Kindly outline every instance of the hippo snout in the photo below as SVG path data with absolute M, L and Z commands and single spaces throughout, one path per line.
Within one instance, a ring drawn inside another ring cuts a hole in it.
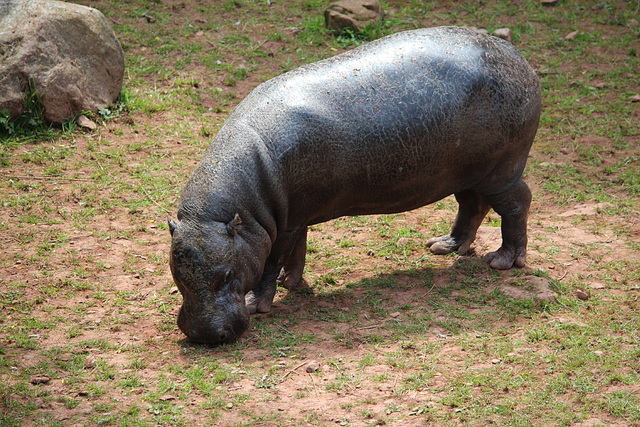
M 218 316 L 211 318 L 211 316 L 199 315 L 195 315 L 186 310 L 184 304 L 178 315 L 178 325 L 181 331 L 192 341 L 205 344 L 214 345 L 229 343 L 238 339 L 244 332 L 247 328 L 249 323 L 249 313 L 242 307 L 246 313 L 236 312 L 232 315 Z

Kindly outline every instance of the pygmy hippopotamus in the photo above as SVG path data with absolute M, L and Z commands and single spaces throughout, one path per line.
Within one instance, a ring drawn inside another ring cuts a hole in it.
M 426 242 L 434 254 L 467 253 L 490 206 L 502 217 L 502 246 L 485 257 L 493 268 L 504 269 L 524 265 L 527 240 L 526 227 L 531 192 L 521 177 L 537 128 L 541 109 L 540 87 L 536 74 L 522 55 L 507 41 L 464 28 L 442 27 L 396 33 L 320 62 L 303 66 L 259 85 L 232 111 L 188 180 L 179 200 L 177 222 L 168 220 L 172 238 L 170 265 L 175 282 L 183 297 L 177 325 L 193 341 L 212 344 L 234 341 L 247 329 L 250 313 L 270 311 L 278 282 L 291 290 L 301 280 L 305 259 L 307 226 L 343 216 L 394 213 L 414 209 L 454 194 L 460 208 L 450 234 Z

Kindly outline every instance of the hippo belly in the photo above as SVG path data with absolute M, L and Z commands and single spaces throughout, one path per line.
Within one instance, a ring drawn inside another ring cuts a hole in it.
M 236 339 L 246 327 L 248 313 L 270 311 L 277 281 L 291 289 L 300 281 L 304 265 L 307 226 L 341 216 L 399 212 L 420 207 L 454 194 L 460 209 L 450 234 L 427 241 L 433 253 L 467 252 L 486 213 L 492 207 L 502 218 L 502 247 L 485 256 L 492 267 L 500 269 L 524 266 L 527 239 L 526 225 L 531 193 L 521 177 L 537 128 L 541 108 L 540 87 L 534 71 L 511 43 L 462 28 L 444 27 L 397 33 L 337 56 L 293 70 L 259 85 L 229 116 L 185 186 L 178 208 L 178 223 L 171 221 L 172 239 L 171 270 L 184 298 L 178 325 L 193 340 L 214 343 Z M 209 280 L 213 270 L 225 272 L 226 279 Z

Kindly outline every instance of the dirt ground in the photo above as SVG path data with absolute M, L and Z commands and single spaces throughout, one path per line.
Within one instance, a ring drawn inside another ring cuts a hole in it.
M 623 417 L 597 403 L 597 398 L 571 387 L 548 398 L 557 404 L 526 400 L 558 376 L 549 369 L 559 351 L 550 342 L 532 340 L 530 330 L 546 325 L 598 328 L 597 315 L 613 323 L 638 311 L 638 278 L 640 229 L 636 203 L 614 203 L 635 196 L 619 185 L 614 171 L 603 197 L 567 201 L 562 190 L 548 190 L 549 179 L 572 164 L 586 175 L 627 159 L 637 165 L 638 133 L 624 137 L 630 149 L 598 151 L 601 162 L 593 166 L 584 162 L 584 147 L 612 146 L 612 138 L 588 134 L 556 134 L 554 121 L 544 121 L 525 177 L 534 194 L 529 224 L 529 248 L 526 268 L 504 272 L 490 271 L 480 257 L 500 245 L 498 217 L 492 212 L 481 227 L 471 256 L 436 257 L 423 245 L 428 237 L 447 231 L 456 213 L 453 198 L 405 214 L 338 220 L 312 227 L 309 236 L 310 252 L 304 278 L 311 291 L 290 294 L 280 288 L 272 313 L 253 317 L 250 329 L 236 345 L 214 348 L 190 344 L 174 324 L 181 300 L 166 264 L 170 241 L 165 218 L 174 215 L 180 189 L 218 125 L 233 106 L 266 77 L 282 72 L 282 62 L 298 60 L 294 51 L 282 52 L 301 23 L 292 18 L 280 40 L 263 43 L 255 71 L 228 88 L 224 72 L 212 73 L 200 63 L 185 64 L 178 72 L 179 77 L 200 82 L 195 90 L 203 108 L 187 114 L 171 108 L 155 113 L 134 111 L 104 123 L 94 132 L 78 130 L 66 138 L 26 144 L 14 149 L 0 171 L 3 181 L 0 217 L 2 317 L 0 321 L 1 380 L 6 386 L 0 406 L 9 414 L 22 410 L 21 425 L 392 425 L 396 426 L 515 424 L 518 410 L 532 424 L 627 425 L 640 422 L 631 409 Z M 512 313 L 495 293 L 504 279 L 532 274 L 548 278 L 559 297 L 553 308 Z M 135 29 L 149 24 L 139 17 L 107 15 L 114 25 L 133 29 L 122 36 L 128 56 L 161 55 L 133 41 Z M 200 2 L 161 2 L 176 14 L 169 22 L 200 19 Z M 512 379 L 526 371 L 531 390 L 492 386 L 490 379 L 509 372 Z M 604 394 L 620 389 L 638 397 L 638 380 L 596 386 Z M 171 90 L 177 80 L 158 78 L 159 71 L 134 76 L 151 80 L 155 91 Z M 216 86 L 235 95 L 228 108 L 217 110 Z M 622 326 L 616 333 L 625 349 L 638 346 Z M 456 389 L 469 389 L 468 407 L 456 404 Z M 509 415 L 480 408 L 496 402 L 506 403 Z M 488 373 L 483 384 L 466 379 L 470 372 Z M 637 360 L 621 371 L 640 372 Z M 141 83 L 129 83 L 131 88 L 145 89 Z M 422 384 L 410 386 L 419 373 Z M 275 2 L 273 8 L 286 8 L 286 3 Z M 315 361 L 318 371 L 305 371 Z M 175 57 L 162 59 L 168 68 Z M 228 36 L 220 29 L 212 38 Z M 85 2 L 105 8 L 106 2 Z M 630 91 L 639 91 L 636 77 Z M 544 415 L 557 410 L 568 415 Z M 421 314 L 430 319 L 419 324 Z M 38 375 L 46 379 L 33 385 Z

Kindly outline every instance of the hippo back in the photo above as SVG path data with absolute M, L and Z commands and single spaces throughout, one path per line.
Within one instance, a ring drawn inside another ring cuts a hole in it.
M 540 90 L 536 75 L 525 59 L 510 43 L 492 36 L 481 35 L 465 28 L 442 27 L 397 33 L 329 59 L 304 66 L 265 82 L 253 91 L 232 113 L 204 158 L 235 157 L 236 176 L 238 152 L 251 152 L 252 162 L 257 158 L 261 170 L 269 169 L 268 176 L 254 177 L 257 181 L 277 180 L 275 192 L 285 199 L 289 226 L 319 222 L 344 215 L 399 212 L 422 206 L 469 187 L 490 189 L 519 178 L 537 127 L 540 108 Z

